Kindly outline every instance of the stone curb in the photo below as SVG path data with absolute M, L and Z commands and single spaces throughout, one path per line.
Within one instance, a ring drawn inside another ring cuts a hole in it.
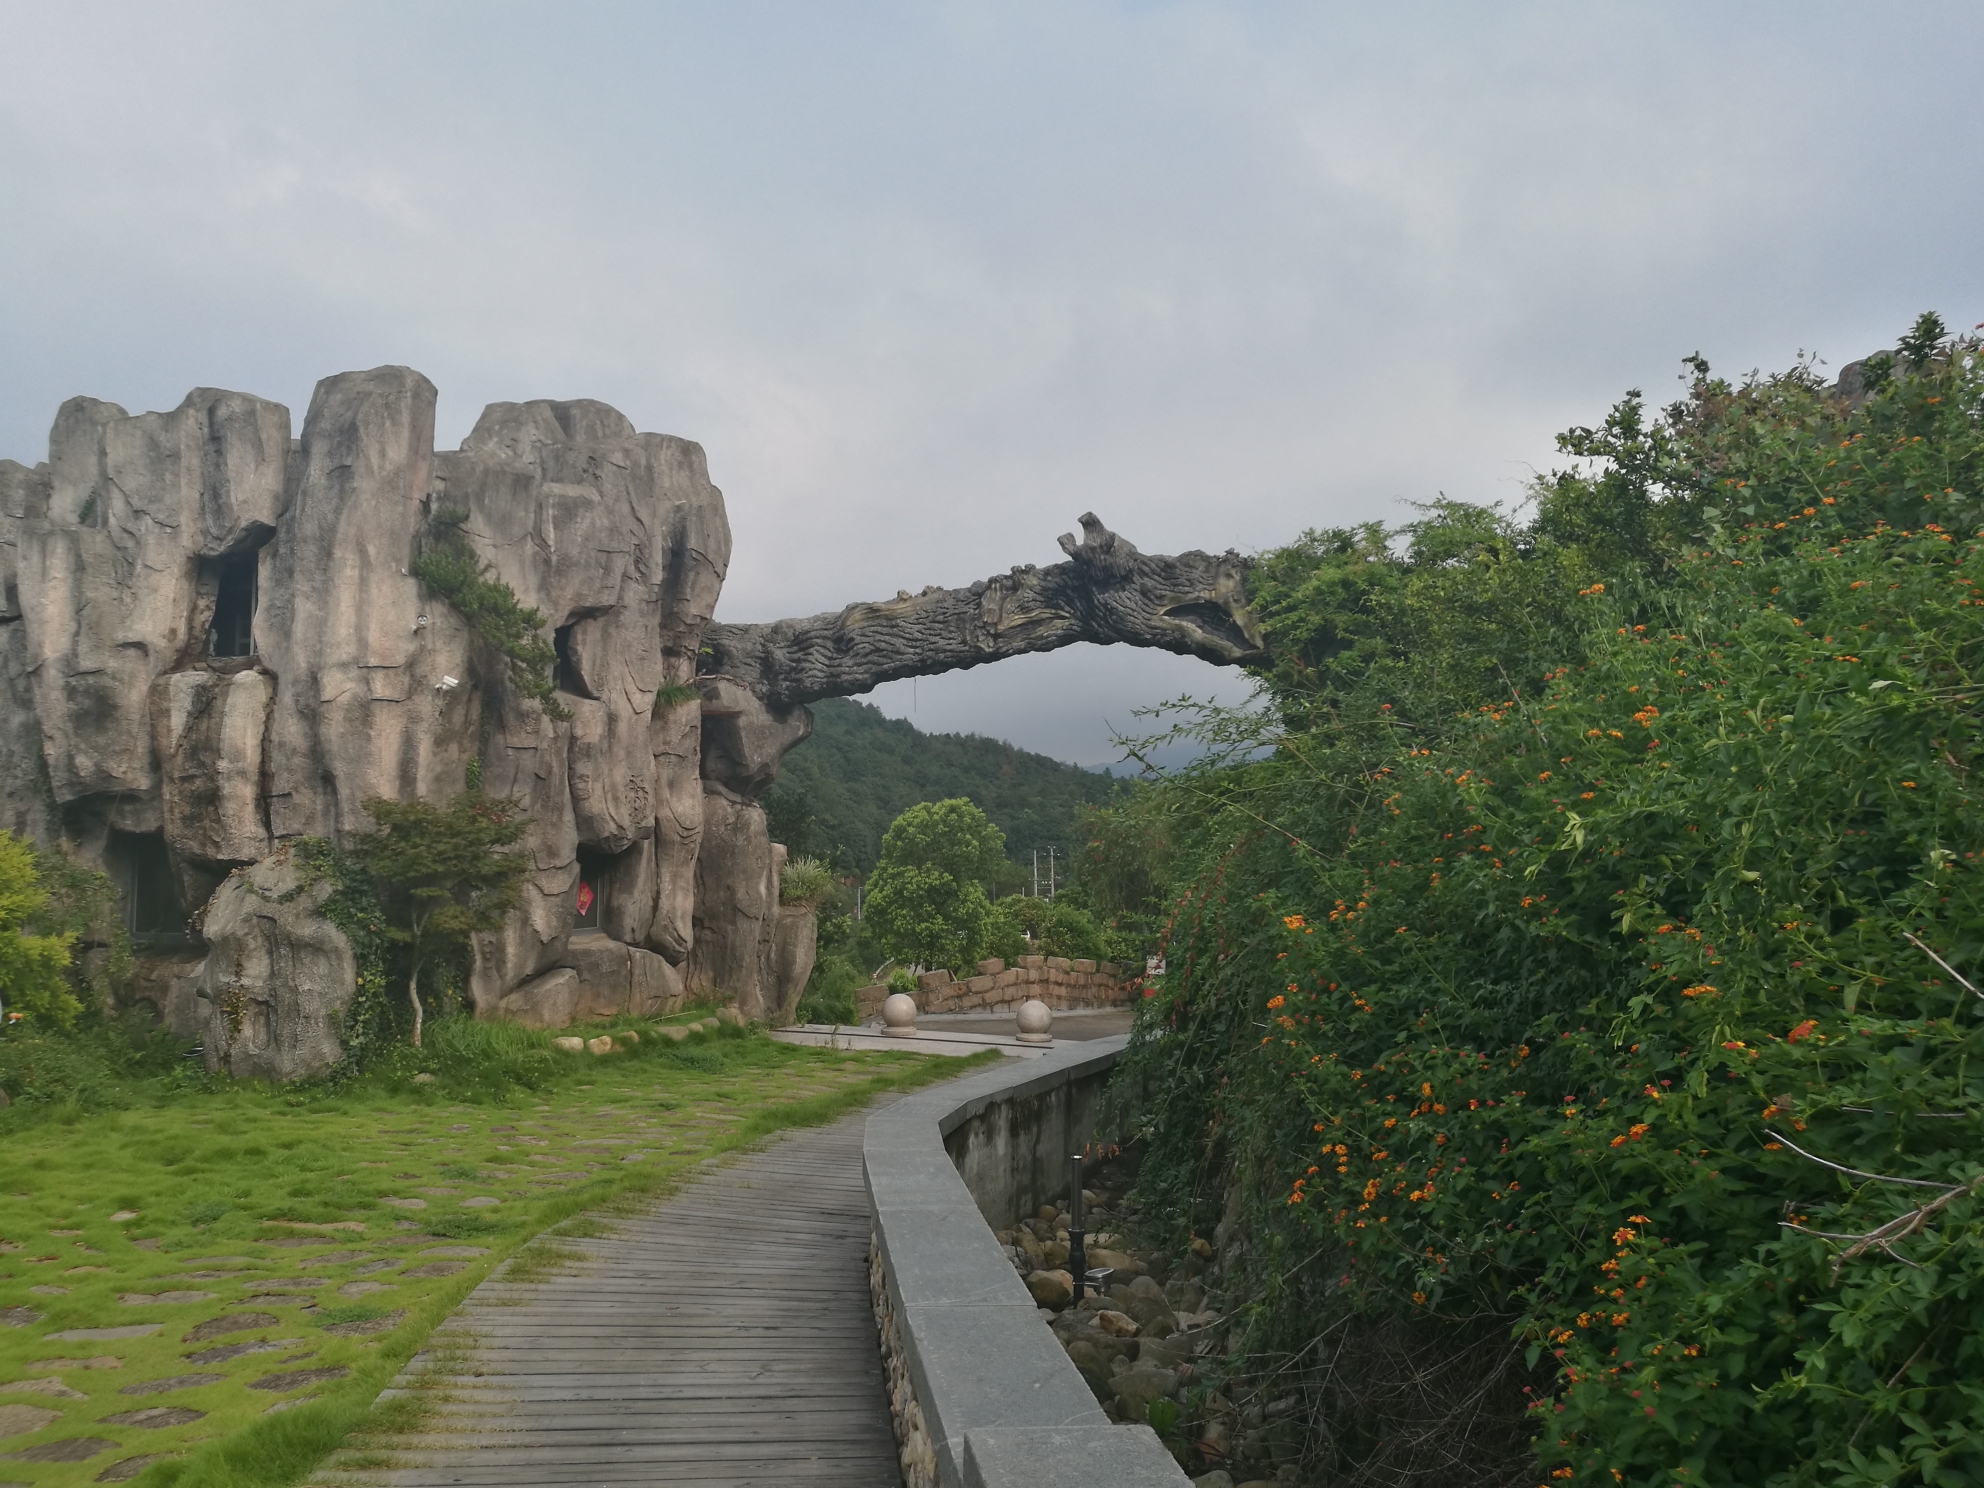
M 1129 1040 L 1126 1034 L 1058 1048 L 1044 1059 L 1007 1063 L 973 1077 L 907 1097 L 869 1117 L 864 1134 L 864 1170 L 875 1217 L 878 1313 L 908 1400 L 897 1402 L 898 1427 L 910 1488 L 927 1488 L 931 1467 L 940 1488 L 1015 1488 L 1050 1482 L 1079 1482 L 1097 1488 L 1185 1488 L 1189 1481 L 1148 1427 L 1111 1424 L 1092 1392 L 1038 1314 L 1034 1300 L 993 1237 L 980 1203 L 953 1160 L 945 1140 L 977 1123 L 997 1123 L 1004 1143 L 1069 1152 L 1090 1134 L 1060 1130 L 1052 1112 L 1036 1131 L 1029 1103 L 1108 1072 Z M 1015 1179 L 998 1174 L 1003 1192 L 985 1196 L 997 1208 Z M 1075 1109 L 1071 1098 L 1056 1106 L 1062 1121 Z

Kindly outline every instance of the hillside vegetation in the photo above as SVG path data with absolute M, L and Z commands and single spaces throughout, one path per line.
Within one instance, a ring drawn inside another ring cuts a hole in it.
M 1032 852 L 1053 846 L 1062 859 L 1069 855 L 1074 808 L 1110 798 L 1111 779 L 981 735 L 925 734 L 907 721 L 887 718 L 873 706 L 848 699 L 827 699 L 812 705 L 815 726 L 811 739 L 787 756 L 767 803 L 774 838 L 801 855 L 831 858 L 844 870 L 866 874 L 875 866 L 888 826 L 911 805 L 964 797 L 980 808 L 1004 834 L 1007 857 L 1014 863 L 1029 863 Z
M 1856 407 L 1802 368 L 1735 387 L 1693 360 L 1685 398 L 1658 417 L 1631 394 L 1601 426 L 1562 437 L 1572 468 L 1539 483 L 1528 519 L 1443 503 L 1403 530 L 1321 531 L 1263 559 L 1253 581 L 1279 656 L 1263 711 L 1202 713 L 1183 725 L 1215 746 L 1273 748 L 1260 762 L 1190 772 L 1111 813 L 1161 824 L 1178 856 L 1165 979 L 1145 1004 L 1126 1078 L 1147 1095 L 1142 1198 L 1177 1236 L 1221 1228 L 1224 1302 L 1243 1309 L 1223 1390 L 1296 1399 L 1272 1445 L 1315 1483 L 1740 1485 L 1984 1482 L 1984 1265 L 1977 1194 L 1984 1186 L 1984 904 L 1974 769 L 1984 657 L 1984 363 L 1925 316 Z

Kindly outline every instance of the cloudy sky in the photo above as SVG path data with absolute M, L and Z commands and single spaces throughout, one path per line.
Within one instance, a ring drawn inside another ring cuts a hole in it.
M 1835 365 L 1886 343 L 1924 307 L 1964 327 L 1984 318 L 1984 9 L 1973 3 L 1622 4 L 868 3 L 97 3 L 0 0 L 0 456 L 39 460 L 57 403 L 84 392 L 139 409 L 172 407 L 195 384 L 244 388 L 303 409 L 315 379 L 343 369 L 408 362 L 441 387 L 440 442 L 457 443 L 488 400 L 589 395 L 706 447 L 738 540 L 723 618 L 765 620 L 1058 558 L 1053 539 L 1089 508 L 1148 550 L 1272 546 L 1306 527 L 1404 515 L 1433 495 L 1516 502 L 1562 426 L 1594 420 L 1629 385 L 1665 399 L 1682 356 L 1699 349 L 1721 371 L 1782 366 L 1803 348 Z M 1219 670 L 1162 654 L 1080 649 L 881 690 L 874 701 L 931 729 L 975 729 L 1088 764 L 1140 706 L 1181 692 L 1241 694 Z

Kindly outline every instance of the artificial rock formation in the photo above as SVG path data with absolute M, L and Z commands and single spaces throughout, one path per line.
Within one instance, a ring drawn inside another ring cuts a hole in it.
M 1089 512 L 1080 519 L 1085 536 L 1058 539 L 1070 561 L 1043 568 L 1024 565 L 961 589 L 930 588 L 889 601 L 852 605 L 836 613 L 759 625 L 711 626 L 707 669 L 738 679 L 774 711 L 827 697 L 861 694 L 885 681 L 958 669 L 1085 641 L 1154 647 L 1230 666 L 1265 660 L 1266 642 L 1246 603 L 1246 562 L 1236 554 L 1145 555 Z
M 208 1008 L 205 1035 L 208 1066 L 238 1078 L 286 1081 L 324 1072 L 339 1059 L 338 1023 L 356 993 L 356 957 L 345 935 L 316 912 L 332 885 L 312 878 L 285 847 L 250 868 L 229 874 L 204 910 L 207 952 L 197 991 Z
M 85 397 L 62 405 L 42 466 L 0 461 L 0 828 L 67 849 L 113 874 L 142 953 L 136 987 L 175 1032 L 203 1037 L 210 1067 L 277 1080 L 319 1073 L 338 1058 L 337 1020 L 351 997 L 351 947 L 314 910 L 326 890 L 301 878 L 288 844 L 367 831 L 372 798 L 445 802 L 469 781 L 522 806 L 530 868 L 520 910 L 478 941 L 467 994 L 477 1014 L 544 1026 L 672 1009 L 691 993 L 717 996 L 752 1018 L 788 1019 L 814 959 L 812 912 L 778 902 L 784 848 L 771 842 L 758 798 L 811 727 L 808 700 L 1082 640 L 1152 645 L 1232 664 L 1262 655 L 1237 556 L 1146 556 L 1087 516 L 1068 563 L 763 627 L 711 624 L 731 548 L 723 503 L 695 443 L 643 432 L 603 403 L 541 401 L 490 405 L 458 451 L 433 450 L 434 386 L 410 368 L 386 367 L 325 379 L 295 436 L 282 406 L 244 394 L 199 388 L 171 412 L 137 414 Z M 445 530 L 549 624 L 557 658 L 555 706 L 518 691 L 505 658 L 411 568 Z

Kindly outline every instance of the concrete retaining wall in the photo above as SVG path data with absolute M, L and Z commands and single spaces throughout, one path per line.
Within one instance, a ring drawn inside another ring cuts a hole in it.
M 1090 1488 L 1182 1488 L 1189 1482 L 1149 1428 L 1112 1424 L 1042 1319 L 1031 1296 L 994 1238 L 987 1218 L 1003 1223 L 1065 1187 L 1066 1157 L 1093 1137 L 1100 1093 L 1128 1035 L 1059 1046 L 1045 1059 L 1013 1062 L 903 1099 L 868 1118 L 863 1161 L 875 1214 L 875 1290 L 910 1488 L 1026 1488 L 1064 1482 Z
M 978 964 L 978 975 L 963 981 L 955 980 L 947 969 L 920 975 L 915 996 L 920 1013 L 957 1013 L 1014 1009 L 1034 998 L 1057 1010 L 1128 1005 L 1134 998 L 1134 990 L 1121 979 L 1121 971 L 1114 963 L 1028 955 L 1020 958 L 1017 965 L 1009 969 L 996 957 Z M 857 1015 L 860 1022 L 878 1018 L 882 1001 L 890 994 L 887 985 L 873 984 L 856 991 Z

